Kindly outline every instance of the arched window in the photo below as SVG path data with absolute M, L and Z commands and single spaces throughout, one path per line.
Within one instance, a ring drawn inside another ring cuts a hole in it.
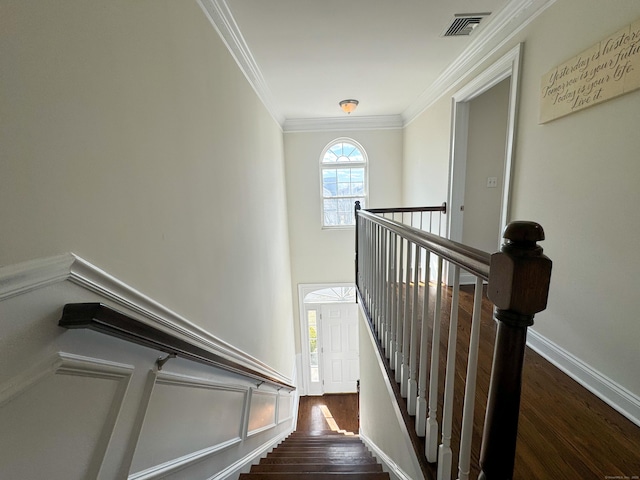
M 332 141 L 322 152 L 320 165 L 321 175 L 322 205 L 322 227 L 335 228 L 346 227 L 355 225 L 354 212 L 354 203 L 359 200 L 364 209 L 367 197 L 367 160 L 365 151 L 358 143 L 351 139 L 343 138 Z

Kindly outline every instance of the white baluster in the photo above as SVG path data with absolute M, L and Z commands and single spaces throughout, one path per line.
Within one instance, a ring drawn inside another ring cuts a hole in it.
M 380 311 L 381 324 L 385 326 L 389 319 L 387 312 L 388 297 L 387 296 L 387 268 L 388 264 L 387 259 L 387 241 L 388 233 L 385 227 L 381 227 L 380 258 L 380 266 L 379 285 L 378 289 L 380 297 Z
M 407 349 L 412 353 L 409 362 L 409 372 L 416 371 L 416 352 L 418 352 L 418 310 L 419 288 L 418 265 L 420 265 L 420 252 L 423 250 L 416 245 L 416 254 L 415 269 L 413 277 L 413 282 L 415 286 L 413 292 L 413 307 L 411 310 L 411 336 Z M 407 410 L 411 416 L 416 414 L 416 405 L 418 401 L 418 385 L 415 372 L 413 376 L 409 375 L 407 390 Z
M 438 396 L 439 360 L 441 317 L 442 283 L 443 259 L 439 256 L 438 261 L 438 269 L 436 287 L 436 301 L 434 310 L 434 314 L 432 334 L 432 350 L 430 370 L 429 389 L 429 414 L 426 426 L 425 453 L 429 462 L 435 462 L 437 458 L 438 434 L 437 408 Z
M 404 240 L 400 237 L 400 254 L 398 257 L 398 287 L 396 292 L 397 300 L 396 331 L 396 335 L 395 339 L 396 343 L 396 350 L 398 353 L 398 357 L 396 360 L 396 367 L 399 363 L 401 368 L 396 368 L 396 380 L 402 387 L 402 380 L 405 367 L 403 359 L 404 359 L 401 343 L 403 325 L 402 322 L 402 294 L 404 287 L 402 284 L 402 258 L 404 247 Z M 399 392 L 402 393 L 402 388 Z
M 460 267 L 454 265 L 453 280 L 453 285 L 451 301 L 451 308 L 447 356 L 447 361 L 444 394 L 443 409 L 442 432 L 442 442 L 439 448 L 437 480 L 451 480 L 452 460 L 453 455 L 451 447 L 451 440 L 454 394 L 456 352 L 459 297 L 459 291 Z
M 421 248 L 416 245 L 414 259 L 414 280 L 413 295 L 410 322 L 407 326 L 405 331 L 403 349 L 403 360 L 401 376 L 401 395 L 410 402 L 409 390 L 410 368 L 409 364 L 411 356 L 415 358 L 417 342 L 413 342 L 413 337 L 417 336 L 416 327 L 413 326 L 417 324 L 418 299 L 419 289 L 419 277 L 421 253 Z M 415 398 L 414 396 L 413 402 L 415 408 Z M 415 410 L 410 414 L 415 415 Z M 415 396 L 415 391 L 412 394 Z
M 421 329 L 420 344 L 420 353 L 418 373 L 417 392 L 417 400 L 415 412 L 415 421 L 416 433 L 420 436 L 424 436 L 426 428 L 427 408 L 427 401 L 426 396 L 427 386 L 428 340 L 428 321 L 429 299 L 430 260 L 430 252 L 427 252 L 426 259 L 426 270 Z M 411 375 L 415 375 L 413 369 Z
M 481 315 L 482 293 L 483 286 L 481 278 L 477 277 L 475 287 L 474 304 L 469 348 L 466 381 L 460 444 L 459 463 L 458 480 L 469 480 L 470 466 L 471 444 L 472 437 L 477 371 L 477 361 Z
M 398 319 L 399 325 L 396 343 L 397 350 L 396 355 L 397 361 L 395 373 L 395 378 L 397 383 L 401 383 L 402 379 L 402 372 L 401 367 L 405 357 L 408 358 L 409 351 L 405 351 L 405 346 L 408 342 L 410 332 L 409 317 L 410 301 L 411 263 L 412 250 L 414 246 L 411 242 L 407 241 L 405 281 L 404 298 L 404 305 L 402 319 Z M 405 387 L 404 394 L 401 389 L 401 395 L 406 398 L 407 391 Z
M 393 317 L 393 321 L 391 322 L 388 334 L 388 340 L 389 350 L 387 353 L 387 358 L 389 358 L 391 368 L 395 370 L 396 368 L 395 362 L 396 358 L 394 353 L 396 348 L 396 343 L 397 339 L 396 335 L 397 325 L 401 323 L 400 308 L 402 297 L 401 298 L 403 286 L 402 284 L 403 264 L 404 241 L 400 236 L 399 254 L 397 262 L 398 267 L 398 287 L 396 293 L 396 313 Z
M 387 266 L 385 295 L 387 299 L 387 306 L 385 310 L 387 317 L 387 321 L 389 325 L 389 349 L 391 352 L 391 357 L 389 357 L 389 365 L 391 366 L 391 370 L 395 370 L 396 366 L 395 323 L 393 305 L 393 282 L 392 277 L 394 269 L 393 264 L 393 257 L 395 253 L 394 248 L 394 235 L 389 231 L 386 252 L 387 250 Z
M 373 247 L 374 251 L 373 276 L 372 291 L 374 307 L 373 310 L 374 318 L 379 328 L 381 326 L 380 307 L 380 298 L 378 290 L 379 282 L 379 278 L 380 250 L 379 246 L 380 240 L 380 226 L 376 225 L 375 228 L 374 243 Z

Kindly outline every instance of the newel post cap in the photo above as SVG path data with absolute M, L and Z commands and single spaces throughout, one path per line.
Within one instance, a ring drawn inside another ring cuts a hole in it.
M 488 296 L 498 309 L 511 311 L 516 314 L 530 317 L 546 308 L 549 288 L 552 263 L 550 259 L 543 254 L 543 249 L 536 243 L 545 239 L 544 231 L 540 225 L 534 222 L 517 221 L 507 225 L 503 234 L 505 240 L 500 251 L 491 256 L 488 290 Z

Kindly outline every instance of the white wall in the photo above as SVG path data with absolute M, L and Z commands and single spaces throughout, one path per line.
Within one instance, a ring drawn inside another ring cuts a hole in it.
M 392 475 L 392 478 L 405 478 L 418 479 L 423 478 L 419 464 L 395 399 L 377 352 L 374 338 L 369 325 L 361 309 L 358 309 L 360 325 L 359 331 L 360 343 L 360 371 L 361 381 L 360 404 L 360 433 L 365 442 Z
M 0 263 L 5 265 L 71 251 L 96 264 L 219 337 L 289 375 L 293 364 L 292 310 L 284 175 L 282 131 L 260 102 L 196 1 L 179 2 L 168 0 L 62 1 L 51 3 L 28 0 L 6 0 L 1 8 L 2 56 L 0 139 Z
M 403 188 L 403 204 L 411 206 L 429 206 L 440 205 L 447 200 L 448 187 L 449 140 L 451 99 L 441 99 L 413 121 L 404 129 Z
M 187 327 L 192 323 L 195 339 L 206 336 L 228 342 L 251 361 L 288 379 L 295 373 L 295 358 L 282 130 L 262 105 L 197 2 L 165 0 L 62 1 L 8 0 L 2 2 L 0 80 L 0 264 L 11 270 L 16 263 L 72 251 L 184 318 Z M 57 326 L 64 303 L 114 300 L 65 281 L 6 298 L 4 271 L 0 281 L 0 421 L 2 444 L 0 478 L 124 478 L 130 473 L 136 478 L 212 478 L 236 478 L 240 469 L 292 428 L 293 416 L 281 424 L 259 414 L 273 410 L 278 395 L 270 388 L 253 413 L 248 404 L 254 382 L 182 360 L 170 361 L 162 372 L 182 376 L 176 381 L 152 373 L 158 351 L 140 347 L 93 332 L 67 331 Z M 62 360 L 67 354 L 89 357 L 79 362 Z M 189 405 L 187 411 L 176 410 L 175 405 Z M 152 468 L 148 475 L 133 475 Z
M 402 143 L 402 130 L 377 130 L 369 131 L 286 133 L 284 143 L 286 169 L 287 201 L 290 235 L 292 285 L 297 311 L 297 286 L 301 283 L 329 283 L 354 282 L 354 229 L 323 229 L 321 225 L 320 156 L 324 148 L 332 141 L 341 137 L 349 137 L 361 144 L 368 156 L 369 198 L 369 207 L 400 206 Z
M 637 240 L 640 236 L 640 224 L 635 221 L 640 200 L 640 165 L 637 160 L 640 142 L 637 130 L 640 95 L 637 91 L 544 125 L 538 125 L 539 93 L 540 78 L 546 72 L 640 17 L 640 3 L 630 0 L 607 1 L 561 0 L 556 3 L 476 69 L 474 76 L 520 41 L 524 42 L 521 91 L 515 154 L 512 218 L 538 221 L 545 228 L 547 239 L 542 245 L 554 263 L 548 310 L 536 317 L 535 330 L 595 370 L 636 396 L 640 396 L 640 379 L 632 367 L 640 363 L 640 351 L 637 346 L 640 335 L 635 288 L 640 267 L 640 257 L 637 253 Z M 405 149 L 411 157 L 404 160 L 405 200 L 424 195 L 424 187 L 406 180 L 418 177 L 435 163 L 433 175 L 424 185 L 446 184 L 447 178 L 451 91 L 407 127 Z M 423 138 L 427 126 L 434 126 L 438 134 L 428 134 L 428 141 Z

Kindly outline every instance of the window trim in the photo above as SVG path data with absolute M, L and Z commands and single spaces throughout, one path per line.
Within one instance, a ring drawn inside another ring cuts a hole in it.
M 360 198 L 364 197 L 364 207 L 368 206 L 369 194 L 369 162 L 367 153 L 361 144 L 354 139 L 349 137 L 339 137 L 328 143 L 323 149 L 319 158 L 319 171 L 321 228 L 328 230 L 338 230 L 351 229 L 355 228 L 355 224 L 349 225 L 325 225 L 324 206 L 324 202 L 325 198 L 324 193 L 323 173 L 325 169 L 336 169 L 342 167 L 360 167 L 364 168 L 364 195 L 357 197 Z M 346 162 L 324 163 L 323 161 L 326 154 L 332 147 L 340 143 L 349 143 L 356 147 L 362 155 L 364 161 L 360 162 Z

